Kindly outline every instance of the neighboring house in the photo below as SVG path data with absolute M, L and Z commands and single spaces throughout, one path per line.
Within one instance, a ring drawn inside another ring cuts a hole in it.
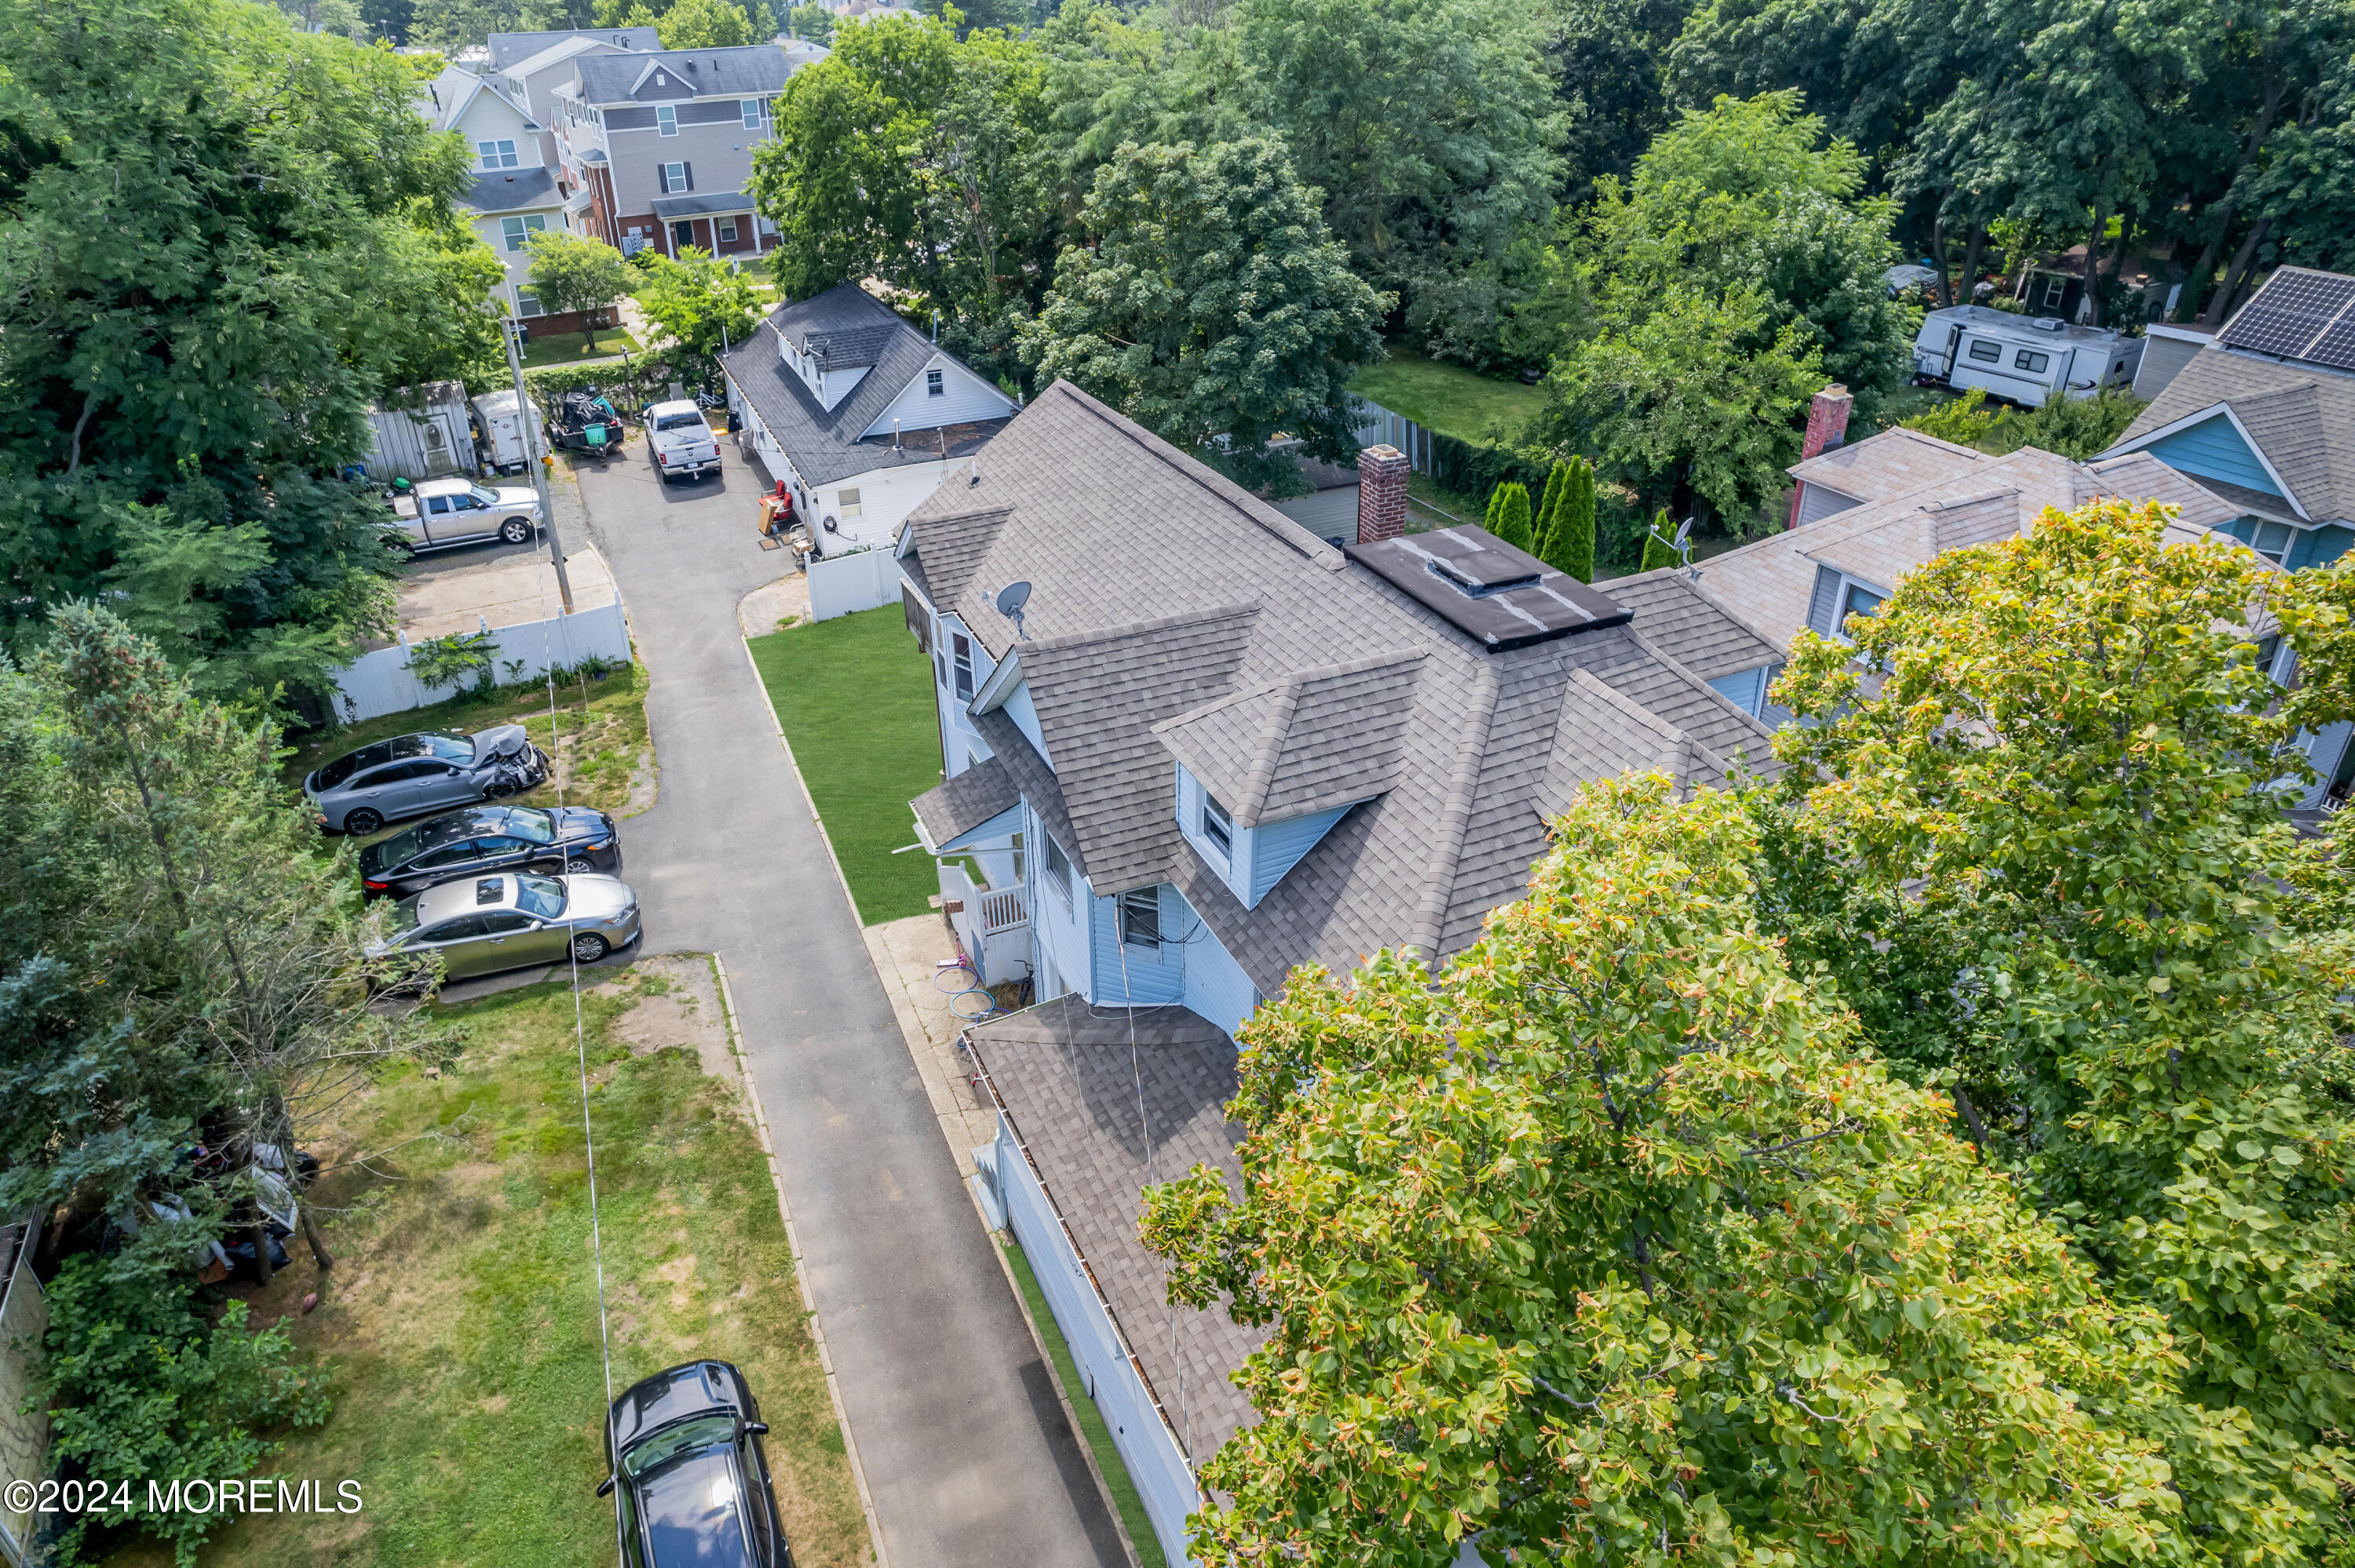
M 564 228 L 564 198 L 554 172 L 543 161 L 539 123 L 493 82 L 453 66 L 445 69 L 421 91 L 419 110 L 437 130 L 460 132 L 473 155 L 474 179 L 454 203 L 504 265 L 506 274 L 498 291 L 508 308 L 540 330 L 579 331 L 578 313 L 549 317 L 531 291 L 529 238 L 534 233 Z
M 2133 380 L 2133 394 L 2146 401 L 2154 400 L 2200 350 L 2212 343 L 2215 330 L 2205 326 L 2153 322 L 2146 329 L 2146 345 Z
M 581 193 L 575 227 L 631 254 L 648 246 L 674 258 L 689 245 L 721 257 L 761 256 L 775 229 L 755 216 L 747 189 L 753 150 L 773 134 L 773 101 L 794 70 L 808 59 L 771 43 L 729 48 L 584 54 L 575 58 L 573 80 L 552 92 L 550 113 L 565 183 Z
M 1224 1377 L 1253 1340 L 1218 1312 L 1171 1311 L 1134 1230 L 1141 1187 L 1202 1159 L 1232 1169 L 1232 1135 L 1218 1107 L 1233 1091 L 1233 1030 L 1302 963 L 1342 972 L 1379 948 L 1409 948 L 1435 963 L 1476 940 L 1488 913 L 1519 896 L 1556 815 L 1587 780 L 1657 768 L 1687 789 L 1722 782 L 1746 762 L 1770 767 L 1768 729 L 1658 652 L 1627 607 L 1470 526 L 1400 537 L 1408 464 L 1388 447 L 1360 454 L 1360 528 L 1342 550 L 1067 383 L 1056 383 L 995 437 L 973 478 L 954 477 L 911 514 L 898 540 L 908 621 L 934 664 L 946 782 L 912 804 L 963 935 L 978 904 L 1012 906 L 1041 1007 L 972 1031 L 973 1055 L 1002 1115 L 998 1139 L 981 1158 L 990 1193 L 1025 1246 L 1173 1562 L 1182 1559 L 1192 1472 L 1250 1412 Z M 1019 622 L 996 609 L 1003 589 L 1028 584 Z M 993 885 L 975 889 L 956 863 L 975 859 Z
M 1337 548 L 1355 540 L 1359 505 L 1359 471 L 1354 467 L 1344 467 L 1305 456 L 1295 458 L 1295 467 L 1311 488 L 1309 493 L 1272 503 L 1276 510 Z
M 963 472 L 1018 409 L 1017 402 L 857 285 L 846 282 L 814 298 L 779 306 L 747 340 L 723 356 L 730 404 L 746 445 L 760 456 L 772 480 L 786 483 L 825 556 L 890 546 L 908 514 L 954 471 Z
M 571 32 L 493 35 L 491 61 L 485 74 L 497 81 L 510 101 L 526 110 L 539 124 L 543 164 L 560 170 L 563 162 L 553 127 L 558 114 L 554 95 L 577 79 L 577 62 L 582 56 L 658 51 L 661 46 L 652 27 L 587 30 Z M 527 54 L 516 55 L 501 47 L 503 40 L 515 46 L 535 41 L 542 46 Z M 586 211 L 585 196 L 575 211 Z M 567 196 L 578 182 L 567 181 Z

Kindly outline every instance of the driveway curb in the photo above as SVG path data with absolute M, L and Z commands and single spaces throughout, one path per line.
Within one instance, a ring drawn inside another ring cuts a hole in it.
M 746 1093 L 763 1154 L 766 1158 L 794 1266 L 795 1282 L 805 1307 L 805 1318 L 843 1436 L 846 1454 L 870 1535 L 870 1542 L 878 1568 L 890 1568 L 879 1520 L 825 1337 L 819 1314 L 808 1285 L 804 1258 L 770 1128 L 738 1029 L 736 1010 L 721 956 L 716 951 L 709 955 L 718 980 L 739 1079 Z

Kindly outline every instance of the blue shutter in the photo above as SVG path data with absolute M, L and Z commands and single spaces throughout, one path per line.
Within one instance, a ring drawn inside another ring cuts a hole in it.
M 683 172 L 685 178 L 685 189 L 689 192 L 693 191 L 695 187 L 692 174 L 692 166 L 691 162 L 687 162 L 683 164 Z
M 1838 600 L 1842 574 L 1831 567 L 1819 565 L 1807 616 L 1807 625 L 1820 636 L 1830 637 L 1835 634 L 1838 621 Z

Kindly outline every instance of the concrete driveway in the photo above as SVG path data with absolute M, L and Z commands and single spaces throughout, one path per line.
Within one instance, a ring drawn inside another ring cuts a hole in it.
M 891 1567 L 1054 1568 L 1125 1563 L 1122 1544 L 957 1171 L 746 657 L 735 612 L 741 596 L 780 575 L 789 557 L 757 548 L 758 478 L 731 448 L 719 480 L 665 488 L 633 442 L 623 460 L 579 473 L 591 534 L 618 580 L 651 683 L 647 710 L 659 766 L 658 804 L 625 827 L 630 879 L 645 902 L 648 950 L 717 950 L 726 965 L 753 1077 L 767 1113 L 816 1308 Z

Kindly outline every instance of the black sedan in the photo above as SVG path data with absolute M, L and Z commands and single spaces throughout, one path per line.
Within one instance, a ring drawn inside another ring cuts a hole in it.
M 550 808 L 485 806 L 442 814 L 413 825 L 362 850 L 359 862 L 366 893 L 371 896 L 407 897 L 444 882 L 496 872 L 587 873 L 617 874 L 622 866 L 622 853 L 613 819 L 604 812 L 580 807 Z
M 761 1437 L 768 1431 L 742 1374 L 730 1362 L 708 1361 L 676 1367 L 636 1383 L 611 1404 L 607 1432 L 610 1472 L 598 1495 L 614 1494 L 621 1563 L 629 1568 L 790 1568 L 794 1560 L 778 1513 Z

